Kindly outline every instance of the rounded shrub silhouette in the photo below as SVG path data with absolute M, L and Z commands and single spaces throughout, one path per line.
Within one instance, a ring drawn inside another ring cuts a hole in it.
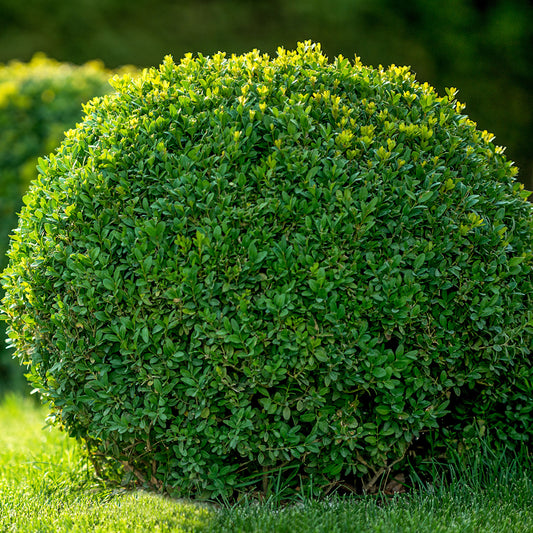
M 30 364 L 32 383 L 52 408 L 52 418 L 72 435 L 86 441 L 96 467 L 121 470 L 148 486 L 183 495 L 224 495 L 263 486 L 281 470 L 289 487 L 312 475 L 316 485 L 343 481 L 369 484 L 403 457 L 420 435 L 432 430 L 436 444 L 468 434 L 475 423 L 509 444 L 531 441 L 531 392 L 532 208 L 501 148 L 462 113 L 452 88 L 441 98 L 429 85 L 418 83 L 407 68 L 372 69 L 339 57 L 330 63 L 317 45 L 306 42 L 293 51 L 280 50 L 274 60 L 255 51 L 242 56 L 186 57 L 177 65 L 168 56 L 160 68 L 113 81 L 117 92 L 89 103 L 82 122 L 68 134 L 58 151 L 39 163 L 40 175 L 27 195 L 3 280 L 7 293 L 4 304 L 18 356 Z

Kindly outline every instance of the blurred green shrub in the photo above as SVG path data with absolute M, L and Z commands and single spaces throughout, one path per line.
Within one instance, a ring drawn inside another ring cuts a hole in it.
M 14 61 L 0 67 L 0 272 L 6 265 L 5 255 L 11 230 L 15 227 L 22 196 L 31 180 L 36 176 L 36 163 L 38 157 L 55 149 L 63 137 L 65 130 L 73 127 L 82 114 L 82 103 L 111 91 L 108 81 L 113 72 L 104 68 L 101 63 L 95 61 L 79 66 L 58 62 L 43 55 L 36 55 L 29 63 Z M 0 393 L 7 388 L 19 388 L 24 381 L 18 365 L 11 358 L 11 351 L 5 348 L 5 325 L 0 321 Z

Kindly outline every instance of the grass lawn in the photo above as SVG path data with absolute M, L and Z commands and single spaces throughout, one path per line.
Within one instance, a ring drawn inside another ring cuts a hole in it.
M 519 460 L 484 458 L 472 462 L 466 471 L 455 469 L 454 481 L 449 484 L 397 496 L 385 503 L 374 497 L 333 498 L 325 501 L 315 501 L 305 498 L 283 507 L 273 501 L 261 504 L 251 502 L 232 507 L 218 507 L 172 500 L 143 492 L 127 493 L 114 492 L 96 483 L 76 443 L 57 430 L 43 430 L 45 412 L 29 400 L 10 396 L 0 403 L 0 532 L 241 532 L 245 533 L 350 532 L 439 532 L 481 533 L 486 532 L 533 533 L 533 480 L 531 458 Z

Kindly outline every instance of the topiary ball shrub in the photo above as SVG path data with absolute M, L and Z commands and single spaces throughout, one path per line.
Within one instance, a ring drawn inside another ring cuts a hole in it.
M 276 59 L 254 52 L 241 56 L 186 57 L 177 65 L 168 56 L 160 68 L 113 81 L 117 92 L 87 104 L 83 121 L 69 133 L 58 151 L 39 163 L 40 174 L 25 199 L 4 279 L 7 295 L 3 304 L 18 356 L 30 365 L 32 383 L 52 409 L 52 417 L 71 435 L 85 440 L 97 469 L 121 470 L 146 485 L 180 495 L 233 495 L 240 490 L 267 489 L 278 471 L 292 489 L 312 476 L 315 487 L 342 481 L 366 488 L 408 454 L 418 437 L 432 431 L 436 445 L 469 432 L 475 423 L 510 444 L 532 441 L 532 208 L 512 166 L 488 133 L 478 131 L 450 90 L 441 98 L 429 85 L 418 83 L 407 68 L 372 69 L 338 56 L 331 64 L 316 45 L 306 42 L 293 51 L 279 50 Z

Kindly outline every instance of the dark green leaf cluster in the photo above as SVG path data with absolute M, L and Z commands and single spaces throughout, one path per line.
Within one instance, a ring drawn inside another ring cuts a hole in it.
M 117 92 L 86 105 L 84 121 L 69 133 L 57 153 L 39 161 L 40 174 L 27 195 L 3 280 L 7 294 L 4 304 L 18 356 L 31 364 L 31 380 L 69 434 L 87 440 L 97 465 L 115 464 L 149 485 L 178 494 L 231 494 L 279 469 L 298 467 L 300 474 L 325 482 L 376 476 L 404 457 L 417 438 L 431 430 L 442 440 L 469 430 L 475 420 L 509 443 L 531 442 L 532 412 L 532 208 L 501 148 L 463 114 L 451 88 L 442 98 L 428 85 L 418 83 L 407 68 L 372 69 L 338 56 L 332 63 L 309 41 L 272 59 L 255 51 L 242 56 L 186 57 L 177 65 L 168 56 L 160 68 L 113 81 Z
M 6 253 L 9 241 L 9 234 L 16 225 L 18 212 L 22 204 L 21 200 L 30 182 L 36 175 L 37 158 L 52 151 L 60 144 L 66 129 L 74 127 L 82 115 L 82 103 L 111 91 L 108 81 L 112 73 L 96 61 L 80 66 L 76 66 L 57 62 L 38 54 L 29 63 L 13 62 L 0 66 L 0 271 L 6 266 Z M 0 393 L 6 380 L 13 378 L 9 363 L 8 352 L 4 350 L 4 325 L 0 323 Z M 6 382 L 6 387 L 13 385 Z

